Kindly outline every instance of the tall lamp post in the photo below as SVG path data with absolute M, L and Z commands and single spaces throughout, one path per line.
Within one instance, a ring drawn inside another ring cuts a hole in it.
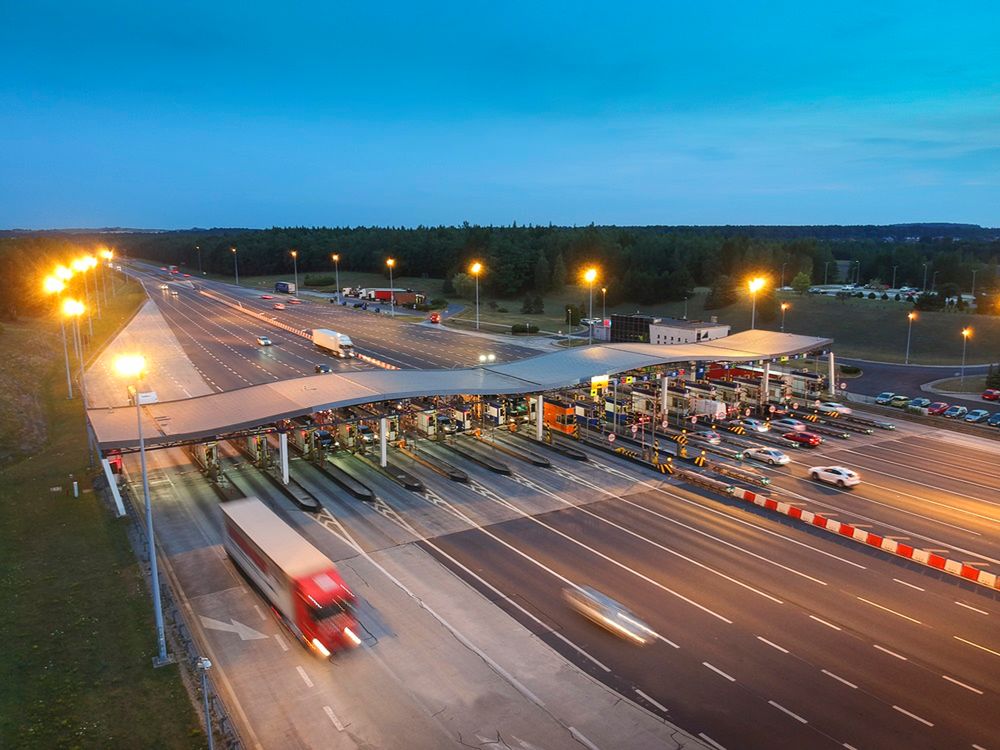
M 298 294 L 297 266 L 297 257 L 298 253 L 297 250 L 291 250 L 290 254 L 293 260 L 294 277 L 294 281 L 295 293 Z
M 973 303 L 975 306 L 975 283 L 976 275 L 979 269 L 974 269 L 971 271 L 972 277 L 971 295 L 973 299 Z
M 964 388 L 967 340 L 972 336 L 972 327 L 966 327 L 962 329 L 961 333 L 963 337 L 962 363 L 961 368 L 961 387 Z
M 752 300 L 751 330 L 755 330 L 755 319 L 756 299 L 758 291 L 764 287 L 765 283 L 765 279 L 761 277 L 752 278 L 748 283 L 748 287 L 751 294 Z
M 907 314 L 908 322 L 906 349 L 904 364 L 908 364 L 909 360 L 912 329 L 912 323 L 917 317 L 916 313 L 911 311 Z
M 79 373 L 81 394 L 84 402 L 84 407 L 86 410 L 86 391 L 84 379 L 84 361 L 79 326 L 79 318 L 85 311 L 85 305 L 79 301 L 67 298 L 63 300 L 62 311 L 64 316 L 73 319 L 74 323 L 73 331 L 76 356 L 79 364 Z
M 145 358 L 140 355 L 123 355 L 116 358 L 114 366 L 118 374 L 129 381 L 134 397 L 136 412 L 143 494 L 145 508 L 146 528 L 151 574 L 151 583 L 157 636 L 158 656 L 153 660 L 154 666 L 162 666 L 169 663 L 167 655 L 158 574 L 158 565 L 155 541 L 142 422 L 141 404 L 139 394 L 139 385 L 146 368 Z
M 597 275 L 597 269 L 592 267 L 586 270 L 584 274 L 584 279 L 589 285 L 589 317 L 591 321 L 588 325 L 588 343 L 592 345 L 593 339 L 593 285 Z
M 790 306 L 790 304 L 786 302 L 782 302 L 780 306 L 781 314 L 781 324 L 780 331 L 784 333 L 785 327 L 785 315 L 787 310 Z
M 337 298 L 338 302 L 342 300 L 340 283 L 339 282 L 339 266 L 340 254 L 335 253 L 330 256 L 335 265 L 335 281 L 337 289 Z
M 479 276 L 483 269 L 483 265 L 479 261 L 475 261 L 470 265 L 469 270 L 475 279 L 475 294 L 476 316 L 476 330 L 480 330 L 480 318 L 479 295 Z
M 927 283 L 928 263 L 923 263 L 922 265 L 924 270 L 923 277 L 923 282 L 922 291 L 925 292 L 927 291 Z
M 894 265 L 893 268 L 892 285 L 891 289 L 896 289 L 896 275 L 898 267 L 898 265 Z
M 602 321 L 607 319 L 606 312 L 606 294 L 607 290 L 606 286 L 601 288 L 602 296 Z
M 389 269 L 390 281 L 390 313 L 392 318 L 394 318 L 394 297 L 393 270 L 396 263 L 395 258 L 387 258 L 386 263 Z
M 72 399 L 73 395 L 72 382 L 64 316 L 60 314 L 60 321 L 62 337 L 64 349 L 64 358 L 67 383 L 68 399 Z M 65 289 L 65 285 L 62 280 L 55 276 L 49 276 L 44 280 L 43 285 L 44 291 L 48 294 L 57 294 L 61 292 Z
M 234 264 L 235 284 L 239 287 L 238 261 L 238 255 L 236 247 L 231 247 L 231 253 L 233 254 Z
M 195 245 L 195 248 L 197 256 L 198 262 L 198 268 L 199 276 L 205 275 L 202 268 L 202 256 L 200 246 Z

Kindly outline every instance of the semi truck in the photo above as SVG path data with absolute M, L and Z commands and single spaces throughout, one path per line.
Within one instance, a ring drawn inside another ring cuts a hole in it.
M 348 336 L 329 329 L 318 328 L 312 330 L 312 340 L 314 345 L 335 355 L 342 358 L 349 358 L 354 356 L 353 342 Z
M 282 281 L 277 281 L 274 286 L 274 291 L 278 293 L 294 294 L 298 291 L 295 282 Z
M 282 622 L 305 647 L 327 659 L 336 649 L 360 646 L 359 629 L 355 614 L 355 596 L 342 579 L 333 563 L 256 497 L 233 500 L 221 506 L 224 521 L 223 546 L 231 561 L 265 599 Z

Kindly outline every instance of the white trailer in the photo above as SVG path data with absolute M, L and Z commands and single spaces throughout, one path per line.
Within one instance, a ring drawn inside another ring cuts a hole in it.
M 312 330 L 312 341 L 316 346 L 342 358 L 349 358 L 354 356 L 353 342 L 348 336 L 329 329 L 324 329 L 321 328 Z

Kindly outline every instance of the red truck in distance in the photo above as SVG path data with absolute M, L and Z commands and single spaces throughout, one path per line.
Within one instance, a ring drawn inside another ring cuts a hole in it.
M 333 563 L 257 498 L 244 498 L 221 505 L 224 520 L 223 545 L 229 557 L 257 591 L 265 598 L 284 625 L 308 648 L 327 659 L 336 650 L 360 645 L 358 624 L 354 614 L 355 596 L 342 579 Z

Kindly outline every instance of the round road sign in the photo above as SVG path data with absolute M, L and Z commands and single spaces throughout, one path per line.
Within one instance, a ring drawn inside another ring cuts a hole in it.
M 631 431 L 634 435 L 635 434 L 639 431 L 639 426 L 633 424 L 631 427 Z
M 614 442 L 617 436 L 613 433 L 609 433 L 607 438 L 610 443 Z
M 698 420 L 698 417 L 696 416 L 692 416 L 690 417 L 690 421 L 692 424 L 696 424 Z
M 798 402 L 793 402 L 792 407 L 793 409 L 798 410 L 800 405 L 799 404 Z
M 666 419 L 662 420 L 661 425 L 663 429 L 667 429 L 669 425 L 668 421 Z
M 749 417 L 751 413 L 751 409 L 750 408 L 746 408 L 744 413 L 746 414 L 744 415 Z
M 817 399 L 817 400 L 814 401 L 813 405 L 818 408 L 821 404 L 821 401 Z
M 838 387 L 842 390 L 846 390 L 847 385 L 845 382 L 841 382 Z
M 773 413 L 776 411 L 776 407 L 773 405 L 772 404 L 769 408 L 769 412 L 772 413 Z

